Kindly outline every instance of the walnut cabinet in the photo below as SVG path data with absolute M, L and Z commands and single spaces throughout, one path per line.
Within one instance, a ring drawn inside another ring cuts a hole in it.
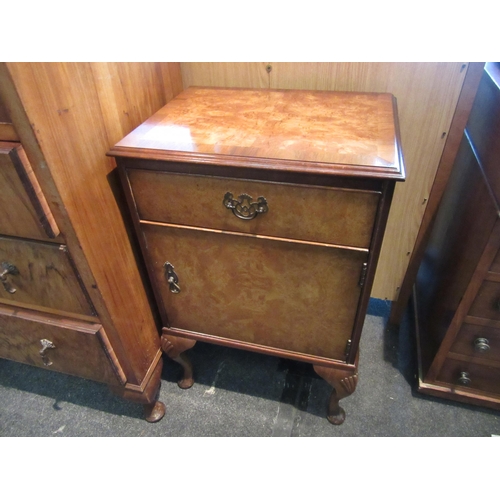
M 346 416 L 338 401 L 355 390 L 357 379 L 358 346 L 395 183 L 405 176 L 398 129 L 396 102 L 391 94 L 194 88 L 187 89 L 122 140 L 108 154 L 115 157 L 162 321 L 162 345 L 165 352 L 185 368 L 179 386 L 188 388 L 193 382 L 192 367 L 185 352 L 199 340 L 308 362 L 334 387 L 327 414 L 332 423 L 341 424 Z

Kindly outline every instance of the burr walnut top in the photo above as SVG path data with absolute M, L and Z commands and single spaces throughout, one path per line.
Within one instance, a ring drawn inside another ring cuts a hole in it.
M 268 168 L 326 174 L 390 178 L 403 181 L 405 175 L 400 143 L 395 99 L 391 94 L 294 90 L 274 90 L 191 87 L 180 94 L 123 139 L 110 151 L 109 155 L 243 167 Z

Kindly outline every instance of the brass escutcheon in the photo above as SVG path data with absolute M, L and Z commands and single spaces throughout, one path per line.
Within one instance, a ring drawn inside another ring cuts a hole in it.
M 178 277 L 174 271 L 174 267 L 171 263 L 167 261 L 164 265 L 167 281 L 169 284 L 169 288 L 172 293 L 180 293 L 181 289 L 178 283 Z

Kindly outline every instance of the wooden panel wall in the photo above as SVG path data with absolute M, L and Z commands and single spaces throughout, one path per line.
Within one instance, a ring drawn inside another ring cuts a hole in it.
M 181 63 L 181 68 L 184 88 L 191 86 L 227 86 L 259 88 L 278 88 L 380 92 L 390 92 L 397 97 L 403 149 L 407 171 L 407 181 L 397 185 L 372 294 L 373 297 L 395 300 L 404 277 L 443 149 L 466 73 L 468 63 L 263 63 Z
M 30 140 L 25 140 L 28 153 L 41 183 L 49 174 L 50 180 L 44 183 L 45 191 L 62 231 L 98 311 L 101 322 L 108 314 L 119 335 L 114 340 L 114 347 L 122 342 L 128 351 L 137 350 L 133 360 L 135 364 L 127 375 L 128 380 L 139 384 L 158 349 L 158 331 L 142 286 L 142 281 L 128 234 L 130 229 L 122 217 L 123 208 L 120 203 L 114 160 L 106 156 L 106 151 L 183 89 L 179 63 L 5 63 L 43 156 L 37 158 L 36 147 L 28 147 Z M 105 307 L 99 308 L 100 299 L 97 293 L 104 298 Z M 141 338 L 157 341 L 139 343 Z M 110 336 L 117 335 L 105 328 Z M 57 190 L 51 190 L 52 180 Z M 66 214 L 72 224 L 67 224 Z
M 468 63 L 263 63 L 249 63 L 181 63 L 182 76 L 185 88 L 195 85 L 202 86 L 300 89 L 323 90 L 341 90 L 367 92 L 390 92 L 397 97 L 403 149 L 407 170 L 407 181 L 397 185 L 375 281 L 371 296 L 395 301 L 403 279 L 415 241 L 453 116 L 466 72 Z

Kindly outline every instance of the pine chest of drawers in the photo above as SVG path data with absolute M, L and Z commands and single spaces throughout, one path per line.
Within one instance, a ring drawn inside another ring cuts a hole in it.
M 358 346 L 395 183 L 405 178 L 394 97 L 389 94 L 201 88 L 187 89 L 116 145 L 109 154 L 115 156 L 163 323 L 162 345 L 165 352 L 185 368 L 180 387 L 192 386 L 192 368 L 184 352 L 199 340 L 313 363 L 316 372 L 334 387 L 327 416 L 332 423 L 342 423 L 345 415 L 338 401 L 356 389 Z

